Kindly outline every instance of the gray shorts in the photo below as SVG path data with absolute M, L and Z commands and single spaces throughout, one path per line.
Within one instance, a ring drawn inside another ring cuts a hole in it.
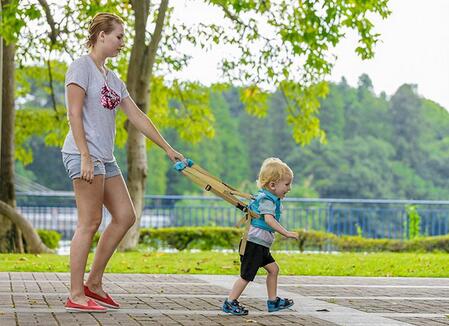
M 62 159 L 68 176 L 72 179 L 81 178 L 81 154 L 74 154 L 62 153 Z M 94 175 L 105 175 L 105 178 L 109 178 L 114 176 L 121 175 L 121 171 L 116 161 L 110 162 L 103 162 L 100 160 L 92 157 L 93 162 L 94 166 Z

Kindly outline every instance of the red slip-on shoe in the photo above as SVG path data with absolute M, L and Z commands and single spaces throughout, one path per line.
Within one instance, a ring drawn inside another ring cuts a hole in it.
M 86 296 L 90 298 L 95 300 L 96 302 L 102 306 L 115 309 L 119 309 L 120 305 L 115 301 L 106 293 L 106 297 L 103 297 L 91 291 L 90 291 L 88 287 L 84 285 L 84 292 Z
M 90 312 L 88 313 L 95 312 L 101 312 L 103 313 L 107 311 L 107 308 L 97 304 L 94 300 L 90 299 L 87 301 L 87 305 L 83 305 L 73 302 L 69 297 L 66 302 L 65 307 L 66 311 L 71 312 Z

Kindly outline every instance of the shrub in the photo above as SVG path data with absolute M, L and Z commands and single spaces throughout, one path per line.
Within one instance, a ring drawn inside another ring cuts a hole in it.
M 209 250 L 219 248 L 236 248 L 243 231 L 239 228 L 225 227 L 177 227 L 175 228 L 169 228 L 153 229 L 149 228 L 145 229 L 141 229 L 139 242 L 143 243 L 156 248 L 163 244 L 167 245 L 172 248 L 180 250 L 189 249 L 194 249 Z
M 61 238 L 61 234 L 56 231 L 52 230 L 48 230 L 38 229 L 37 232 L 39 236 L 42 241 L 47 247 L 51 249 L 55 249 L 59 248 L 59 242 Z
M 96 232 L 93 237 L 90 249 L 90 253 L 91 251 L 92 253 L 97 246 L 100 238 L 101 237 L 101 233 L 100 232 Z
M 299 240 L 287 239 L 276 232 L 276 239 L 273 245 L 274 250 L 284 249 L 305 251 L 306 249 L 319 251 L 332 250 L 355 252 L 360 251 L 376 252 L 379 251 L 402 252 L 429 252 L 436 251 L 449 252 L 449 235 L 429 237 L 419 237 L 411 240 L 379 239 L 364 238 L 360 236 L 340 236 L 330 233 L 310 230 L 298 229 Z M 213 249 L 238 249 L 238 245 L 243 232 L 243 228 L 229 227 L 176 227 L 172 228 L 150 229 L 152 228 L 141 229 L 139 242 L 155 248 L 166 247 L 174 248 L 179 250 L 192 249 L 210 250 Z

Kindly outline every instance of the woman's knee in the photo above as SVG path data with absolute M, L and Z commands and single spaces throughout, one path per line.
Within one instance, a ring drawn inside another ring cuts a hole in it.
M 89 235 L 93 236 L 98 230 L 101 224 L 101 218 L 96 218 L 91 220 L 87 223 L 78 223 L 77 226 L 77 231 L 81 232 L 83 234 Z
M 129 229 L 133 226 L 136 220 L 136 216 L 134 215 L 130 215 L 125 218 L 122 219 L 122 223 L 121 224 L 123 227 L 124 228 L 128 230 Z
M 136 216 L 135 212 L 126 212 L 128 213 L 124 213 L 119 216 L 112 216 L 112 223 L 114 223 L 118 224 L 123 227 L 123 228 L 128 229 L 132 227 L 136 221 Z

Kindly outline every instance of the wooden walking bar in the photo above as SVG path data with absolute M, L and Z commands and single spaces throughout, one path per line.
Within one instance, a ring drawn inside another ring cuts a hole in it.
M 239 199 L 244 198 L 248 200 L 254 199 L 251 194 L 243 193 L 235 189 L 209 173 L 191 160 L 186 158 L 186 161 L 177 162 L 174 166 L 175 169 L 180 172 L 204 190 L 209 191 L 228 202 L 246 214 L 241 219 L 236 226 L 246 225 L 245 226 L 240 247 L 240 255 L 243 255 L 245 251 L 247 241 L 247 237 L 252 218 L 259 218 L 258 214 L 248 209 L 248 203 L 245 202 Z

